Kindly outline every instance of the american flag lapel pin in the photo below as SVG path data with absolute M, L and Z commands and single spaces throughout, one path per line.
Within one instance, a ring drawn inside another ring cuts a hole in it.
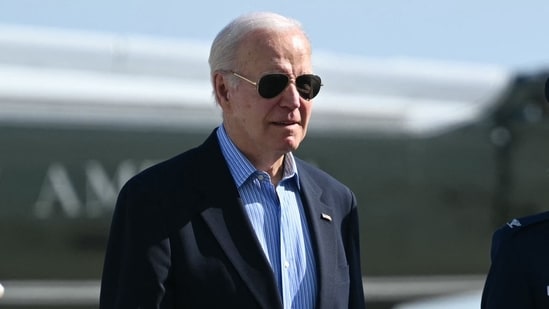
M 323 213 L 322 212 L 321 217 L 322 219 L 330 222 L 332 221 L 332 217 L 330 215 Z

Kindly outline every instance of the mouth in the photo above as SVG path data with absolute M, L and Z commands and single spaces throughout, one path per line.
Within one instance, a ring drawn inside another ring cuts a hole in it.
M 300 123 L 299 122 L 291 121 L 280 121 L 276 122 L 273 122 L 271 123 L 277 126 L 283 127 L 287 127 L 295 125 L 300 125 Z

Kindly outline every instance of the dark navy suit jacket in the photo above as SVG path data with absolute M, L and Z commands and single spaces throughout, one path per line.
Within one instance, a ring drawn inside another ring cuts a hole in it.
M 486 280 L 482 298 L 481 309 L 519 309 L 549 308 L 549 211 L 539 214 L 511 221 L 494 233 L 492 244 L 492 264 Z
M 144 171 L 128 181 L 120 192 L 113 218 L 106 255 L 101 285 L 100 308 L 283 308 L 273 273 L 242 207 L 237 189 L 221 151 L 215 132 L 202 145 Z M 296 158 L 305 211 L 308 221 L 317 262 L 318 284 L 317 308 L 364 308 L 364 299 L 359 255 L 358 220 L 355 196 L 349 189 L 324 172 Z

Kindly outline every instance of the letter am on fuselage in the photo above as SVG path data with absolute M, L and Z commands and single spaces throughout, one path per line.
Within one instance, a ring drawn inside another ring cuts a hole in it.
M 132 160 L 125 160 L 118 164 L 114 176 L 111 177 L 99 161 L 95 160 L 86 161 L 81 167 L 85 180 L 83 188 L 79 188 L 72 178 L 68 169 L 62 162 L 51 163 L 45 172 L 44 179 L 33 207 L 34 216 L 41 219 L 48 219 L 55 215 L 59 215 L 69 218 L 77 218 L 81 217 L 94 218 L 112 213 L 118 192 L 124 183 L 131 177 L 141 170 L 153 164 L 154 160 L 146 160 L 139 164 L 135 164 Z

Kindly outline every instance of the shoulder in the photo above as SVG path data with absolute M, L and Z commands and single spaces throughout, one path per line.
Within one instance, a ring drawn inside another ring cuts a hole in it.
M 357 203 L 356 198 L 351 189 L 331 175 L 317 167 L 296 157 L 296 162 L 300 181 L 303 189 L 314 195 L 318 195 L 321 200 L 328 205 L 350 205 L 352 209 Z
M 145 191 L 154 191 L 154 189 L 161 189 L 164 191 L 171 186 L 176 186 L 181 187 L 181 182 L 191 182 L 201 174 L 206 173 L 210 173 L 212 169 L 219 168 L 219 165 L 222 160 L 222 156 L 217 139 L 213 132 L 203 144 L 191 149 L 185 151 L 170 158 L 150 166 L 131 178 L 123 187 L 138 187 Z
M 318 182 L 323 183 L 328 183 L 332 185 L 340 186 L 346 189 L 346 186 L 334 177 L 328 173 L 314 165 L 296 157 L 295 156 L 296 163 L 300 177 L 307 177 L 313 179 Z
M 535 230 L 539 227 L 544 225 L 549 224 L 549 211 L 540 213 L 519 218 L 515 218 L 507 222 L 494 233 L 494 237 L 498 240 L 503 241 L 510 238 L 523 236 L 528 235 L 531 231 Z
M 188 168 L 194 166 L 193 164 L 199 156 L 194 155 L 196 152 L 196 148 L 186 151 L 168 159 L 159 162 L 145 169 L 133 177 L 129 182 L 150 182 L 148 181 L 156 182 L 162 179 L 169 179 L 177 174 L 182 175 L 181 171 L 186 169 L 188 173 Z
M 492 240 L 492 245 L 491 254 L 492 260 L 501 250 L 502 246 L 513 244 L 523 246 L 528 246 L 533 243 L 536 244 L 538 238 L 546 236 L 545 234 L 549 235 L 549 211 L 540 213 L 519 218 L 515 218 L 509 221 L 497 230 L 494 234 Z

